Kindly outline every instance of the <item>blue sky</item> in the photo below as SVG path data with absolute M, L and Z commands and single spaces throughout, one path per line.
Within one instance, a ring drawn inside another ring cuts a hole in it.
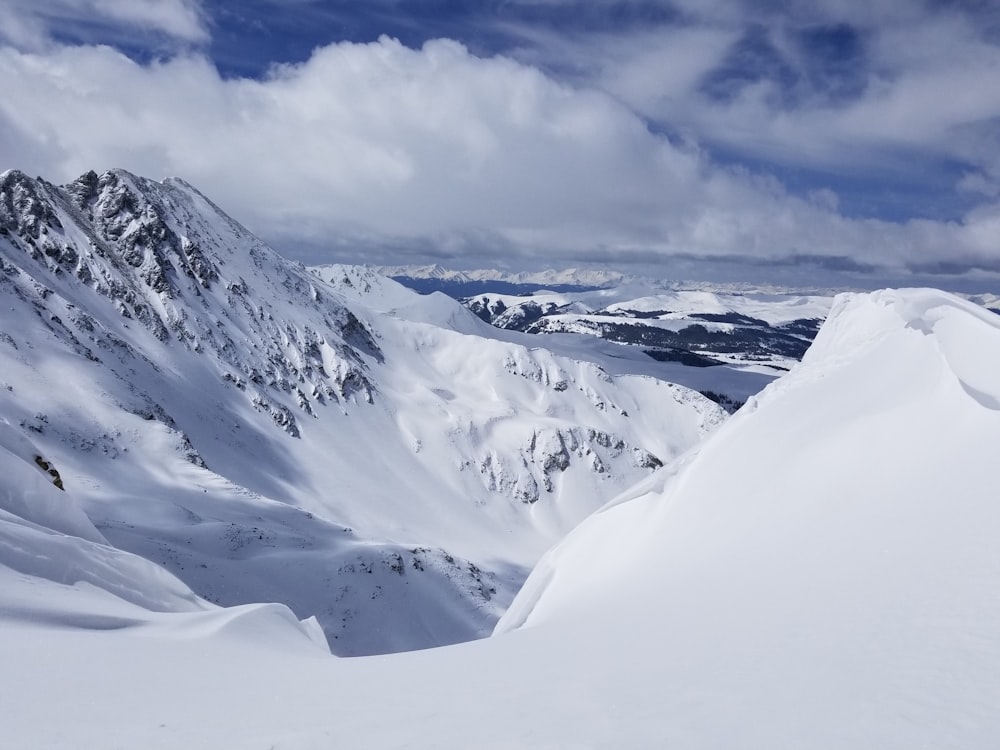
M 477 3 L 425 0 L 244 0 L 9 0 L 0 11 L 0 74 L 7 83 L 0 107 L 0 162 L 63 182 L 88 169 L 121 166 L 155 178 L 177 174 L 196 185 L 286 254 L 311 262 L 338 260 L 521 268 L 597 264 L 646 273 L 867 284 L 888 282 L 990 285 L 1000 276 L 1000 5 L 980 2 L 653 0 L 499 0 Z

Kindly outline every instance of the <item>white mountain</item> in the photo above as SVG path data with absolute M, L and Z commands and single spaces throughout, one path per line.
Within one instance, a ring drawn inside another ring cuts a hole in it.
M 362 746 L 372 748 L 637 747 L 990 748 L 1000 734 L 1000 611 L 997 536 L 1000 526 L 992 453 L 1000 435 L 1000 319 L 972 304 L 930 289 L 839 297 L 807 358 L 677 463 L 649 477 L 582 523 L 537 566 L 492 639 L 387 657 L 336 660 L 317 651 L 306 627 L 267 610 L 155 613 L 87 586 L 68 587 L 0 567 L 4 605 L 13 598 L 43 600 L 50 614 L 0 606 L 0 654 L 9 678 L 0 682 L 0 728 L 13 746 L 95 748 L 112 746 L 166 748 Z M 4 471 L 17 462 L 20 482 L 58 494 L 40 468 L 1 450 Z M 102 616 L 91 623 L 65 617 L 68 611 Z
M 659 360 L 688 362 L 693 366 L 731 365 L 749 376 L 742 394 L 727 394 L 740 401 L 762 388 L 752 376 L 786 370 L 801 357 L 830 308 L 833 296 L 691 290 L 656 290 L 637 284 L 618 287 L 567 293 L 537 292 L 526 296 L 485 292 L 461 300 L 475 314 L 495 326 L 537 334 L 568 333 L 590 335 L 638 347 Z
M 112 545 L 161 564 L 203 598 L 224 605 L 279 601 L 302 618 L 316 615 L 337 654 L 362 654 L 438 645 L 487 635 L 537 558 L 593 509 L 696 443 L 723 420 L 718 408 L 700 395 L 614 363 L 613 375 L 600 366 L 600 355 L 559 356 L 498 332 L 443 295 L 424 298 L 364 269 L 343 269 L 332 285 L 274 253 L 189 185 L 176 178 L 158 183 L 120 171 L 87 175 L 61 188 L 12 170 L 0 176 L 0 359 L 0 416 L 55 464 L 67 490 Z
M 455 270 L 445 268 L 437 264 L 418 266 L 377 266 L 372 269 L 382 275 L 389 277 L 405 277 L 415 279 L 430 279 L 463 283 L 490 281 L 496 281 L 517 284 L 590 287 L 599 288 L 619 286 L 633 278 L 619 272 L 597 269 L 583 269 L 573 268 L 556 270 L 552 269 L 533 272 L 508 272 L 496 269 Z

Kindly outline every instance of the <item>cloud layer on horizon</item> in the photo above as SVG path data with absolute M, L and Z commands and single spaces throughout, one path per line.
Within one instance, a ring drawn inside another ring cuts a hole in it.
M 124 17 L 113 0 L 90 0 L 110 18 L 129 24 L 152 24 L 178 41 L 177 50 L 160 60 L 140 63 L 108 46 L 55 43 L 39 25 L 32 44 L 16 44 L 8 27 L 0 51 L 0 74 L 7 83 L 0 105 L 0 168 L 17 167 L 62 183 L 89 169 L 119 166 L 152 177 L 181 175 L 288 254 L 319 261 L 324 247 L 349 256 L 358 247 L 377 261 L 544 259 L 550 266 L 584 261 L 647 262 L 669 256 L 796 265 L 811 257 L 819 267 L 885 268 L 900 272 L 1000 271 L 1000 161 L 995 123 L 1000 114 L 1000 52 L 962 17 L 934 35 L 921 18 L 869 38 L 864 47 L 874 79 L 836 82 L 838 71 L 815 71 L 818 84 L 776 74 L 746 81 L 731 75 L 712 89 L 712 70 L 762 45 L 788 48 L 777 59 L 793 56 L 796 35 L 776 22 L 751 44 L 732 4 L 702 5 L 717 16 L 713 23 L 657 28 L 625 36 L 602 33 L 568 36 L 503 56 L 478 57 L 455 41 L 435 40 L 415 50 L 387 37 L 365 44 L 343 42 L 320 47 L 303 63 L 274 66 L 263 79 L 225 78 L 203 52 L 189 48 L 206 30 L 199 6 L 185 0 L 166 2 L 170 15 L 157 16 L 134 9 Z M 969 165 L 954 188 L 975 206 L 954 222 L 917 218 L 895 221 L 844 216 L 836 193 L 821 187 L 796 193 L 763 170 L 717 160 L 704 143 L 724 144 L 771 164 L 789 160 L 819 168 L 847 168 L 850 161 L 906 160 L 908 150 Z M 559 43 L 590 54 L 588 66 L 560 79 L 550 68 Z M 670 124 L 670 137 L 658 132 L 657 123 Z

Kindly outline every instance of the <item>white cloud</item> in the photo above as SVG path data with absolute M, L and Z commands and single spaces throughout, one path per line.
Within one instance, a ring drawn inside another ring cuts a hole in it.
M 91 26 L 151 32 L 163 35 L 179 42 L 200 44 L 208 41 L 210 37 L 200 0 L 5 0 L 0 10 L 0 40 L 24 50 L 41 50 L 52 46 L 52 37 L 55 32 L 84 33 Z
M 209 38 L 199 0 L 90 0 L 94 12 L 110 20 L 143 29 L 161 32 L 175 38 L 191 42 L 206 42 Z
M 517 59 L 546 68 L 571 68 L 577 81 L 599 88 L 613 95 L 641 114 L 658 118 L 669 113 L 676 103 L 690 96 L 705 75 L 721 62 L 725 54 L 738 37 L 738 33 L 731 29 L 702 27 L 690 28 L 660 27 L 640 32 L 571 34 L 507 24 L 503 29 L 521 39 L 522 47 L 511 52 Z
M 790 166 L 863 173 L 891 161 L 899 169 L 901 159 L 957 159 L 1000 176 L 996 122 L 1000 115 L 1000 45 L 972 17 L 944 11 L 931 13 L 912 4 L 889 15 L 886 4 L 872 4 L 870 11 L 852 15 L 841 10 L 841 2 L 817 6 L 814 17 L 830 23 L 852 21 L 865 49 L 852 70 L 862 84 L 856 95 L 832 100 L 820 90 L 811 90 L 806 75 L 797 83 L 793 102 L 782 96 L 782 82 L 767 78 L 746 86 L 731 102 L 711 99 L 695 85 L 671 98 L 666 106 L 647 111 L 652 118 L 694 131 L 706 142 L 740 154 Z M 792 13 L 767 31 L 792 70 L 802 73 L 804 68 L 788 35 L 809 27 Z
M 842 175 L 917 174 L 935 163 L 952 160 L 1000 179 L 1000 43 L 1000 5 L 889 1 L 860 4 L 843 0 L 795 0 L 768 6 L 728 0 L 675 0 L 669 4 L 683 12 L 685 22 L 638 33 L 631 29 L 607 32 L 566 34 L 558 30 L 512 29 L 523 36 L 527 49 L 515 52 L 523 59 L 557 71 L 569 61 L 580 84 L 601 87 L 668 132 L 684 134 L 704 145 L 737 157 Z M 732 99 L 713 97 L 704 89 L 705 78 L 725 64 L 727 55 L 740 52 L 741 38 L 751 28 L 772 46 L 790 80 L 782 80 L 744 50 L 730 61 Z M 844 34 L 851 49 L 825 51 L 830 70 L 825 70 L 808 35 L 819 30 Z
M 479 59 L 455 42 L 435 41 L 416 51 L 386 38 L 373 44 L 337 44 L 318 50 L 305 64 L 276 67 L 265 80 L 223 79 L 208 61 L 194 54 L 143 66 L 106 47 L 58 47 L 38 54 L 0 48 L 0 78 L 7 82 L 0 103 L 0 163 L 64 182 L 87 170 L 119 166 L 153 177 L 179 175 L 198 186 L 238 218 L 292 254 L 299 243 L 341 247 L 346 236 L 386 245 L 405 255 L 406 247 L 448 253 L 524 253 L 556 264 L 581 258 L 746 257 L 769 262 L 806 255 L 880 261 L 897 268 L 946 261 L 1000 264 L 1000 250 L 985 240 L 994 215 L 979 213 L 966 224 L 906 223 L 849 220 L 837 214 L 835 196 L 819 191 L 807 200 L 788 195 L 777 181 L 712 165 L 701 155 L 650 133 L 641 119 L 615 99 L 597 91 L 560 84 L 532 67 L 504 58 Z
M 992 198 L 1000 197 L 1000 184 L 995 180 L 990 179 L 983 174 L 978 172 L 966 172 L 959 181 L 956 186 L 959 191 L 965 193 L 975 194 Z
M 41 18 L 22 7 L 19 2 L 0 4 L 0 40 L 22 49 L 35 49 L 40 48 L 46 44 L 48 39 L 48 31 Z

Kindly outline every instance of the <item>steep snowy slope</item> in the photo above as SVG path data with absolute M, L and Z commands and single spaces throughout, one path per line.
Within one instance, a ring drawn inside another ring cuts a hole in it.
M 993 748 L 1000 733 L 1000 599 L 999 506 L 996 501 L 993 451 L 1000 434 L 1000 320 L 976 307 L 938 291 L 912 290 L 840 298 L 806 361 L 713 435 L 676 470 L 654 476 L 583 523 L 540 565 L 493 638 L 443 649 L 353 660 L 323 659 L 249 638 L 217 637 L 209 650 L 167 628 L 142 639 L 127 631 L 87 632 L 10 623 L 0 641 L 0 660 L 19 678 L 0 682 L 0 730 L 15 746 L 97 748 L 117 745 L 164 748 L 364 746 L 370 748 L 510 747 L 639 748 Z
M 285 606 L 273 604 L 251 605 L 224 610 L 199 599 L 190 589 L 155 563 L 110 546 L 80 509 L 72 492 L 59 489 L 51 480 L 54 467 L 19 429 L 0 420 L 0 476 L 4 477 L 0 500 L 0 588 L 3 592 L 0 619 L 6 626 L 39 627 L 90 630 L 115 630 L 169 623 L 170 628 L 191 635 L 193 630 L 204 633 L 249 629 L 261 640 L 269 633 L 286 647 L 304 647 L 315 653 L 326 652 L 326 641 L 316 621 L 299 623 Z
M 298 264 L 281 259 L 184 181 L 153 182 L 121 171 L 89 173 L 63 189 L 14 171 L 0 175 L 0 358 L 0 416 L 33 436 L 109 542 L 162 564 L 211 602 L 283 601 L 302 617 L 317 615 L 338 653 L 367 653 L 450 643 L 487 634 L 538 555 L 594 508 L 697 441 L 721 420 L 719 410 L 695 393 L 646 377 L 612 377 L 598 366 L 476 334 L 487 328 L 455 302 L 394 290 L 393 308 L 409 308 L 407 316 L 388 314 L 388 292 L 340 293 Z
M 543 625 L 588 633 L 606 643 L 624 637 L 655 652 L 665 719 L 709 736 L 731 736 L 750 746 L 871 747 L 987 747 L 1000 735 L 1000 628 L 1000 553 L 995 542 L 1000 529 L 993 451 L 1000 434 L 1000 318 L 974 305 L 933 290 L 910 290 L 838 297 L 830 317 L 803 363 L 720 430 L 676 472 L 590 518 L 537 567 L 497 631 Z M 728 726 L 712 728 L 710 717 L 726 710 Z

